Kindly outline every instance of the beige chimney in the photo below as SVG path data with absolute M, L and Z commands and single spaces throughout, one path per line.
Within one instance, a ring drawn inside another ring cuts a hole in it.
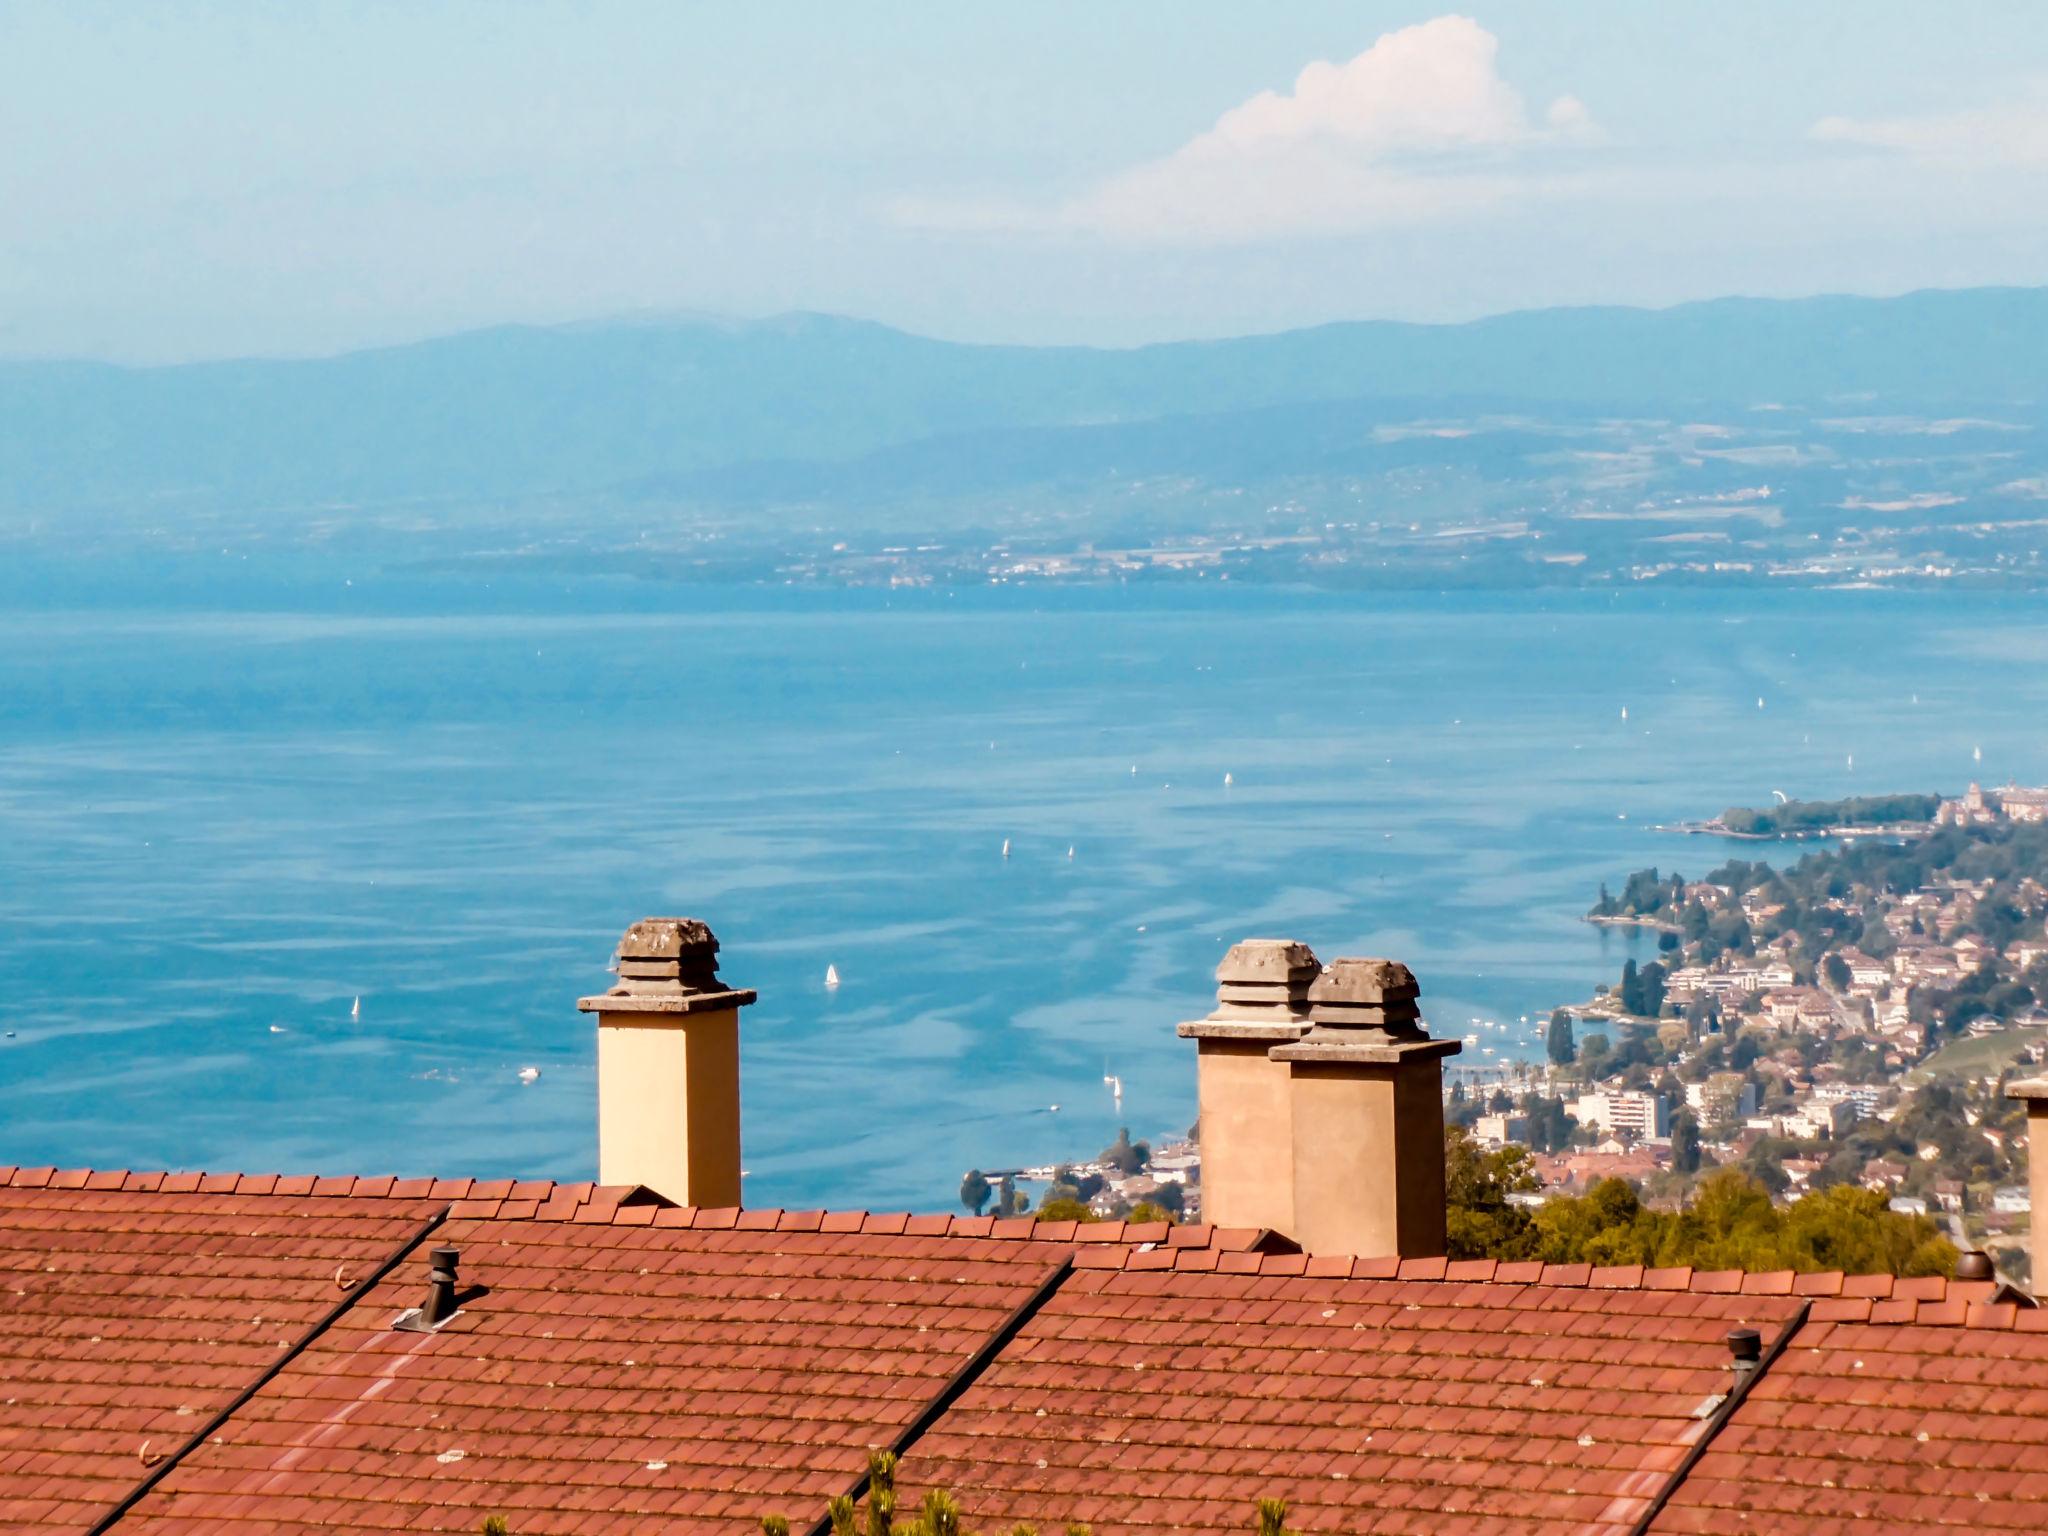
M 738 1009 L 755 1001 L 754 991 L 727 989 L 716 974 L 717 941 L 706 924 L 691 918 L 646 918 L 628 928 L 618 949 L 619 984 L 604 994 L 579 999 L 579 1010 L 598 1015 L 599 1178 L 605 1184 L 644 1185 L 680 1205 L 737 1208 L 741 1203 Z
M 1430 1039 L 1419 1024 L 1416 980 L 1405 966 L 1383 959 L 1339 958 L 1329 963 L 1308 991 L 1312 1027 L 1301 1039 L 1271 1048 L 1270 1057 L 1288 1068 L 1293 1150 L 1294 1237 L 1308 1253 L 1370 1257 L 1433 1257 L 1447 1251 L 1441 1059 L 1462 1050 L 1459 1041 Z
M 1179 1036 L 1197 1040 L 1203 1219 L 1217 1226 L 1270 1228 L 1290 1235 L 1295 1227 L 1293 1196 L 1294 1156 L 1287 1068 L 1267 1056 L 1273 1046 L 1297 1040 L 1309 1031 L 1307 992 L 1319 968 L 1308 946 L 1288 940 L 1252 939 L 1233 945 L 1217 969 L 1218 1003 L 1210 1017 L 1178 1025 Z
M 2030 1290 L 2036 1297 L 2048 1297 L 2048 1077 L 2008 1083 L 2006 1096 L 2026 1102 L 2030 1200 L 2031 1268 Z

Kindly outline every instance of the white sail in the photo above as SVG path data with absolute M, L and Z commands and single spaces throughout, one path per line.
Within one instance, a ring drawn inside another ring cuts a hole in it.
M 841 983 L 839 974 L 836 969 L 836 965 L 829 964 L 824 979 L 824 985 L 828 988 L 837 988 Z

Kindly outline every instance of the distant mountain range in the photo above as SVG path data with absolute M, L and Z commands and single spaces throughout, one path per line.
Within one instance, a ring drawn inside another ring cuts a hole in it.
M 324 359 L 131 368 L 76 362 L 0 362 L 0 510 L 27 513 L 90 505 L 312 506 L 593 494 L 771 501 L 913 485 L 931 493 L 1143 464 L 1150 472 L 1257 473 L 1340 451 L 1367 426 L 1441 412 L 1532 409 L 1581 417 L 1740 410 L 1788 401 L 1852 412 L 1974 412 L 2035 407 L 2048 398 L 2048 289 L 1923 292 L 1893 299 L 1722 300 L 1659 311 L 1601 308 L 1522 312 L 1455 326 L 1349 322 L 1267 336 L 1112 350 L 965 345 L 921 338 L 872 323 L 805 314 L 743 324 L 701 320 L 543 328 L 507 327 Z

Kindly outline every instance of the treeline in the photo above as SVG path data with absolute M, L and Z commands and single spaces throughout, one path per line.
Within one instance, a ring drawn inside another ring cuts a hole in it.
M 1452 1126 L 1445 1139 L 1450 1257 L 1725 1270 L 1884 1273 L 1908 1276 L 1952 1273 L 1957 1251 L 1930 1218 L 1890 1211 L 1886 1194 L 1850 1185 L 1834 1185 L 1780 1207 L 1763 1184 L 1739 1168 L 1718 1169 L 1701 1180 L 1691 1201 L 1675 1211 L 1647 1207 L 1633 1185 L 1619 1177 L 1600 1180 L 1583 1196 L 1556 1196 L 1533 1208 L 1508 1198 L 1541 1190 L 1526 1148 L 1481 1149 L 1463 1130 Z
M 1766 835 L 1847 827 L 1877 826 L 1932 821 L 1941 801 L 1937 794 L 1906 794 L 1863 796 L 1831 801 L 1792 801 L 1766 808 L 1728 808 L 1718 818 L 1727 831 L 1749 835 Z

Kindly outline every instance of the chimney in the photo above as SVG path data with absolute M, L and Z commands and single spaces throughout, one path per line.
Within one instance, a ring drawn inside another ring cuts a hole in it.
M 2030 1289 L 2036 1297 L 2048 1297 L 2048 1077 L 2008 1083 L 2006 1096 L 2026 1102 L 2029 1180 L 2031 1207 L 2031 1270 Z
M 1210 1017 L 1178 1025 L 1179 1036 L 1197 1040 L 1203 1219 L 1219 1226 L 1267 1228 L 1290 1234 L 1294 1231 L 1294 1155 L 1287 1068 L 1267 1056 L 1273 1046 L 1298 1040 L 1309 1031 L 1308 989 L 1320 969 L 1309 947 L 1291 940 L 1251 939 L 1232 946 L 1217 969 L 1218 1003 Z
M 1419 1023 L 1416 980 L 1405 966 L 1385 959 L 1339 958 L 1329 963 L 1308 990 L 1311 1029 L 1298 1040 L 1272 1047 L 1269 1058 L 1288 1067 L 1292 1127 L 1294 1224 L 1289 1232 L 1309 1253 L 1369 1257 L 1433 1257 L 1447 1251 L 1441 1059 L 1461 1051 L 1460 1041 L 1430 1039 Z
M 735 1208 L 741 1204 L 738 1009 L 757 1000 L 754 991 L 727 989 L 716 974 L 717 941 L 706 924 L 694 918 L 645 918 L 628 928 L 618 948 L 619 984 L 606 993 L 579 999 L 578 1010 L 598 1015 L 599 1181 L 643 1185 L 680 1205 Z

